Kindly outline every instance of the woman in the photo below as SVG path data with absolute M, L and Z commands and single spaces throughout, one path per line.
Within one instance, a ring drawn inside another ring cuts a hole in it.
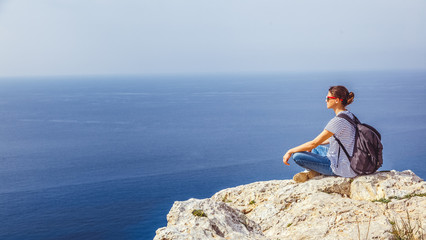
M 307 171 L 296 174 L 293 178 L 296 182 L 304 182 L 320 174 L 333 176 L 352 177 L 358 176 L 351 168 L 349 160 L 343 150 L 338 143 L 332 136 L 334 135 L 341 141 L 343 145 L 352 156 L 355 140 L 355 128 L 346 120 L 337 116 L 340 114 L 346 114 L 354 120 L 354 116 L 346 107 L 354 101 L 354 93 L 349 91 L 343 86 L 332 86 L 329 90 L 326 99 L 328 109 L 333 109 L 337 117 L 335 117 L 330 120 L 323 131 L 314 139 L 301 145 L 288 150 L 283 159 L 284 164 L 289 165 L 288 161 L 292 155 L 295 162 L 299 165 L 307 170 Z

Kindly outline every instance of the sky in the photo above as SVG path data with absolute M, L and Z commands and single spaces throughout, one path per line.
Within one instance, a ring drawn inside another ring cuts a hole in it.
M 426 1 L 422 0 L 290 0 L 148 0 L 0 0 L 0 77 L 22 76 L 115 75 L 237 73 L 267 73 L 321 71 L 417 70 L 426 70 Z

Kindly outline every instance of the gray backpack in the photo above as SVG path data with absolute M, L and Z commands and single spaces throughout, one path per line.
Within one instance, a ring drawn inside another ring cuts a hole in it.
M 374 128 L 368 124 L 362 123 L 354 116 L 354 120 L 346 114 L 340 114 L 336 117 L 339 117 L 345 119 L 355 127 L 355 144 L 353 154 L 351 158 L 349 154 L 339 139 L 334 136 L 334 137 L 344 151 L 350 162 L 351 167 L 353 171 L 359 175 L 364 175 L 374 173 L 378 168 L 382 166 L 383 162 L 382 154 L 383 146 L 381 142 L 381 136 L 379 132 Z M 339 150 L 339 154 L 338 159 L 340 156 L 340 147 Z

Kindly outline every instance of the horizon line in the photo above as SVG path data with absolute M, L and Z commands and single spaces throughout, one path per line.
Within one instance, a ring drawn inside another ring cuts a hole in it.
M 29 79 L 42 79 L 40 78 L 49 79 L 54 78 L 58 79 L 81 78 L 104 78 L 127 77 L 133 78 L 156 77 L 184 77 L 217 76 L 234 76 L 257 75 L 276 75 L 299 74 L 317 74 L 332 73 L 336 74 L 343 73 L 363 73 L 406 72 L 426 72 L 426 68 L 422 69 L 374 69 L 352 70 L 309 70 L 301 71 L 303 70 L 281 71 L 270 71 L 236 72 L 189 72 L 167 73 L 124 73 L 104 74 L 100 73 L 84 74 L 57 74 L 35 75 L 8 75 L 0 76 L 0 80 Z

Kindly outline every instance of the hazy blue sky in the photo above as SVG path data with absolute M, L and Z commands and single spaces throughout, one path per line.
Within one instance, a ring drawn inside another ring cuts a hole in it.
M 274 0 L 152 0 L 148 1 L 140 0 L 0 0 L 0 76 L 80 75 L 107 74 L 237 73 L 242 72 L 331 71 L 355 70 L 426 69 L 426 1 L 422 0 Z

